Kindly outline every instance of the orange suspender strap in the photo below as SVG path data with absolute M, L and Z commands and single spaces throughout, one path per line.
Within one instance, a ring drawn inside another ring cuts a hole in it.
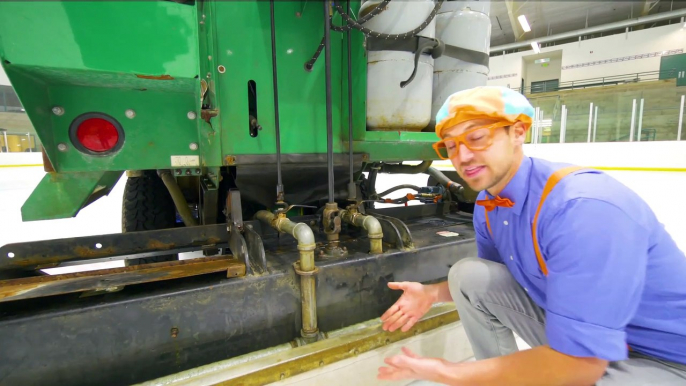
M 546 277 L 548 273 L 547 267 L 541 253 L 537 237 L 537 228 L 538 216 L 542 207 L 542 206 L 548 195 L 562 178 L 574 172 L 583 168 L 579 166 L 569 166 L 555 171 L 548 179 L 544 187 L 540 201 L 533 220 L 532 231 L 533 242 L 536 255 L 540 269 Z
M 569 166 L 555 171 L 548 179 L 542 193 L 539 204 L 534 217 L 532 228 L 532 233 L 534 248 L 539 265 L 540 268 L 544 275 L 548 275 L 547 267 L 540 251 L 537 238 L 537 232 L 536 228 L 539 214 L 543 204 L 548 195 L 561 179 L 577 170 L 583 169 L 583 167 L 577 166 Z M 491 236 L 493 236 L 488 215 L 488 211 L 484 208 L 486 223 Z

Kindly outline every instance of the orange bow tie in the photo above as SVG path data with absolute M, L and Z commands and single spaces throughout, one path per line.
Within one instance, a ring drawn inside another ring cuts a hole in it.
M 485 206 L 485 210 L 489 212 L 493 210 L 498 206 L 512 208 L 515 204 L 509 199 L 497 196 L 492 199 L 478 200 L 476 202 L 477 205 Z

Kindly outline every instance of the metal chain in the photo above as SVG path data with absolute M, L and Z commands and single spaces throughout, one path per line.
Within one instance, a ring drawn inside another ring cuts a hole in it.
M 385 6 L 392 0 L 384 0 L 377 5 L 374 9 L 364 16 L 359 19 L 357 23 L 361 24 L 366 22 L 382 12 L 385 8 Z M 317 50 L 313 56 L 305 65 L 305 69 L 309 71 L 313 68 L 314 64 L 317 60 L 321 53 L 324 48 L 325 42 L 323 37 Z M 354 27 L 348 23 L 344 26 L 337 26 L 332 23 L 331 25 L 331 29 L 338 32 L 347 32 Z
M 442 4 L 446 0 L 438 0 L 435 4 L 434 8 L 426 20 L 418 27 L 405 33 L 399 34 L 386 34 L 377 32 L 363 26 L 350 17 L 339 5 L 335 4 L 333 6 L 350 26 L 362 32 L 367 36 L 384 39 L 403 39 L 412 36 L 426 28 L 433 20 L 440 9 Z

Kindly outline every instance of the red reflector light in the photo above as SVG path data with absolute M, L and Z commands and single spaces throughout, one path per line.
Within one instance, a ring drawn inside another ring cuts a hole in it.
M 84 121 L 78 126 L 76 134 L 79 142 L 86 148 L 92 151 L 101 152 L 111 150 L 117 143 L 119 139 L 119 135 L 115 126 L 111 123 L 104 119 L 98 118 L 91 118 Z
M 105 114 L 99 113 L 86 113 L 76 118 L 72 123 L 70 129 L 70 136 L 75 147 L 85 153 L 105 155 L 116 151 L 122 146 L 124 138 L 124 133 L 119 123 L 113 118 Z

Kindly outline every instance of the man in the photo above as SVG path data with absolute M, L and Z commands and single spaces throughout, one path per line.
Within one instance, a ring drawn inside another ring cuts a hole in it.
M 478 258 L 464 258 L 450 268 L 448 282 L 432 285 L 408 282 L 388 284 L 390 288 L 404 291 L 400 298 L 382 317 L 384 330 L 409 330 L 435 302 L 454 301 L 477 361 L 456 363 L 434 358 L 422 358 L 404 348 L 402 354 L 385 359 L 388 366 L 379 369 L 379 380 L 414 379 L 431 381 L 423 384 L 479 385 L 686 385 L 686 258 L 641 197 L 607 175 L 594 170 L 580 169 L 524 156 L 522 147 L 534 110 L 523 95 L 502 87 L 480 87 L 452 94 L 437 114 L 436 134 L 442 139 L 433 146 L 442 158 L 449 158 L 460 176 L 473 190 L 480 191 L 474 214 Z M 513 330 L 531 346 L 529 350 L 517 351 Z M 667 196 L 681 193 L 665 192 Z

